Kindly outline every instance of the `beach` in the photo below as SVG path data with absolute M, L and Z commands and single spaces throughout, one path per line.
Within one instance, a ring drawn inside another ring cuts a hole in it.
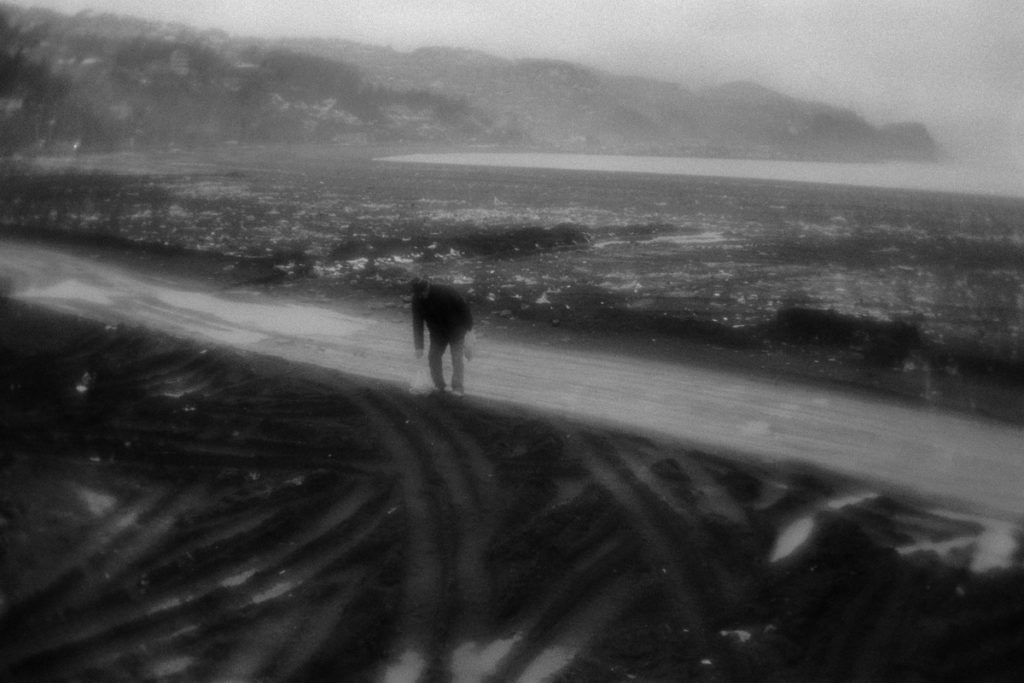
M 106 318 L 110 296 L 81 267 L 77 286 L 62 291 L 63 273 L 23 287 L 25 270 L 9 266 L 0 345 L 3 355 L 2 576 L 0 670 L 11 680 L 589 680 L 1013 680 L 1020 672 L 1022 552 L 1017 517 L 811 463 L 743 452 L 573 414 L 564 406 L 532 407 L 472 392 L 487 373 L 486 356 L 472 362 L 468 398 L 413 395 L 406 384 L 407 365 L 369 377 L 312 362 L 309 350 L 333 335 L 357 334 L 360 320 L 403 325 L 407 314 L 400 300 L 332 306 L 309 338 L 287 344 L 266 310 L 313 305 L 258 293 L 226 319 L 212 304 L 226 295 L 193 278 L 136 264 L 124 276 L 158 281 L 164 295 L 132 289 L 138 304 L 115 304 L 123 319 Z M 558 329 L 504 336 L 499 317 L 483 338 L 539 353 L 560 343 Z M 753 416 L 735 425 L 753 443 L 771 443 L 772 419 Z M 205 328 L 160 329 L 168 311 L 198 311 Z M 368 346 L 364 363 L 377 362 Z

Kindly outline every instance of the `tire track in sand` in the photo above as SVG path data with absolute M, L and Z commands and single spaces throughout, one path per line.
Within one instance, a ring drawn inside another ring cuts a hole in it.
M 454 556 L 456 587 L 452 592 L 456 602 L 451 633 L 452 639 L 469 637 L 490 626 L 489 609 L 493 590 L 484 561 L 487 546 L 497 528 L 497 520 L 488 505 L 496 493 L 493 477 L 493 468 L 479 444 L 465 436 L 452 419 L 448 406 L 440 406 L 437 402 L 405 399 L 400 406 L 394 402 L 414 436 L 430 446 L 431 452 L 425 463 L 443 482 L 450 507 L 451 552 Z
M 66 597 L 75 593 L 81 584 L 90 580 L 86 568 L 94 558 L 100 557 L 122 537 L 130 535 L 137 519 L 151 513 L 172 496 L 166 489 L 159 489 L 140 496 L 125 508 L 113 511 L 87 532 L 77 546 L 62 554 L 60 562 L 54 564 L 45 571 L 31 576 L 21 590 L 9 596 L 11 606 L 5 615 L 4 626 L 0 633 L 6 644 L 0 647 L 0 666 L 4 660 L 4 653 L 20 631 L 24 623 L 61 610 Z
M 489 506 L 495 495 L 494 468 L 480 444 L 466 436 L 458 424 L 457 406 L 439 397 L 404 397 L 396 395 L 377 395 L 375 403 L 380 412 L 378 419 L 388 422 L 408 443 L 417 444 L 413 455 L 419 462 L 416 476 L 425 476 L 436 494 L 425 504 L 432 507 L 437 528 L 433 534 L 441 559 L 444 584 L 438 584 L 442 608 L 433 626 L 434 634 L 433 649 L 421 655 L 427 660 L 427 676 L 436 678 L 436 672 L 450 669 L 459 645 L 493 629 L 492 598 L 493 591 L 485 561 L 486 550 L 497 527 L 497 519 Z
M 515 633 L 508 646 L 509 653 L 496 662 L 485 681 L 518 681 L 522 683 L 544 679 L 571 665 L 576 656 L 600 635 L 605 627 L 627 608 L 642 592 L 643 586 L 636 586 L 626 570 L 637 551 L 636 543 L 613 534 L 604 538 L 575 560 L 570 568 L 558 579 L 549 583 L 536 598 L 534 607 L 516 624 Z
M 593 438 L 588 432 L 570 431 L 565 440 L 571 452 L 587 469 L 597 484 L 603 488 L 622 509 L 634 532 L 642 539 L 641 552 L 664 577 L 663 585 L 680 631 L 688 636 L 679 646 L 692 650 L 691 659 L 709 661 L 730 680 L 736 678 L 731 673 L 730 655 L 721 640 L 714 636 L 717 616 L 726 610 L 723 592 L 714 573 L 701 556 L 695 515 L 677 513 L 640 480 L 625 461 L 617 457 L 615 444 Z
M 92 594 L 79 590 L 58 603 L 64 615 L 47 630 L 45 640 L 30 632 L 13 636 L 0 651 L 0 671 L 8 670 L 43 680 L 58 674 L 74 678 L 76 670 L 88 669 L 104 657 L 128 653 L 168 638 L 181 629 L 182 622 L 204 622 L 206 631 L 255 605 L 260 605 L 288 595 L 355 550 L 375 531 L 385 516 L 386 497 L 366 486 L 345 491 L 339 500 L 333 501 L 313 523 L 273 546 L 271 552 L 254 553 L 256 559 L 210 566 L 186 583 L 156 588 L 137 601 L 109 604 L 117 596 L 103 592 L 104 572 L 95 574 Z M 116 564 L 122 572 L 131 572 L 140 563 L 175 553 L 175 539 L 166 539 L 166 528 L 159 536 L 131 545 L 132 552 Z M 195 504 L 196 497 L 182 494 L 176 504 L 158 516 L 168 528 L 186 509 L 184 501 Z M 94 556 L 81 560 L 86 564 L 107 561 L 108 554 L 100 548 Z M 245 669 L 254 668 L 255 655 L 237 654 L 236 661 L 247 663 Z M 371 512 L 363 523 L 353 524 L 352 519 L 361 512 Z M 37 623 L 55 620 L 37 612 L 31 617 Z M 269 644 L 265 642 L 253 652 L 266 653 Z M 145 537 L 145 529 L 138 529 L 135 535 Z M 353 586 L 359 581 L 353 577 L 349 582 Z M 288 505 L 277 511 L 287 513 Z
M 429 483 L 432 477 L 421 454 L 424 449 L 423 442 L 408 437 L 402 423 L 389 413 L 389 405 L 374 393 L 360 392 L 350 398 L 378 438 L 380 448 L 393 463 L 401 494 L 406 529 L 404 546 L 405 564 L 400 613 L 392 644 L 392 657 L 380 673 L 380 680 L 417 682 L 438 665 L 436 660 L 445 636 L 446 612 L 443 590 L 452 576 L 445 551 L 444 524 L 439 515 L 440 503 L 435 500 L 437 490 Z

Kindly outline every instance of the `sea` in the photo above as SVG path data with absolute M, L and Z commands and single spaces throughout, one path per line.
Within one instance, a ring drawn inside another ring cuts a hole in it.
M 1024 198 L 1024 168 L 1009 165 L 991 166 L 954 163 L 912 163 L 906 162 L 852 163 L 614 155 L 554 153 L 461 152 L 457 153 L 416 154 L 388 157 L 381 161 L 412 163 L 548 169 L 752 179 L 844 185 Z

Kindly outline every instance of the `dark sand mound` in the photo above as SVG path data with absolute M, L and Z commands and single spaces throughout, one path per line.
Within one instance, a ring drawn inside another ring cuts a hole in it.
M 880 495 L 858 495 L 857 484 L 806 470 L 731 461 L 647 439 L 479 403 L 424 397 L 303 366 L 50 314 L 6 301 L 0 313 L 0 679 L 21 681 L 276 680 L 471 680 L 658 681 L 1021 680 L 1024 675 L 1024 578 L 1019 550 L 1007 568 L 984 569 L 984 521 L 926 511 L 920 505 Z

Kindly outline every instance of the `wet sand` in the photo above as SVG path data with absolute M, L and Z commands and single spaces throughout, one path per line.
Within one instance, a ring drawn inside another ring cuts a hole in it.
M 587 680 L 1018 680 L 1024 672 L 1024 557 L 1018 525 L 961 507 L 806 463 L 741 456 L 654 432 L 576 418 L 566 411 L 529 409 L 488 397 L 415 396 L 400 383 L 408 368 L 394 368 L 394 377 L 371 378 L 288 360 L 287 346 L 271 338 L 219 339 L 220 315 L 207 319 L 210 335 L 175 336 L 131 323 L 100 322 L 39 307 L 39 297 L 0 303 L 0 675 L 8 680 L 341 680 L 364 681 Z M 756 418 L 735 424 L 751 443 L 770 443 L 772 425 Z M 79 314 L 106 305 L 106 290 L 77 287 Z M 266 333 L 258 309 L 238 308 L 239 329 Z M 153 297 L 124 315 L 184 302 Z M 209 300 L 187 302 L 202 311 Z

